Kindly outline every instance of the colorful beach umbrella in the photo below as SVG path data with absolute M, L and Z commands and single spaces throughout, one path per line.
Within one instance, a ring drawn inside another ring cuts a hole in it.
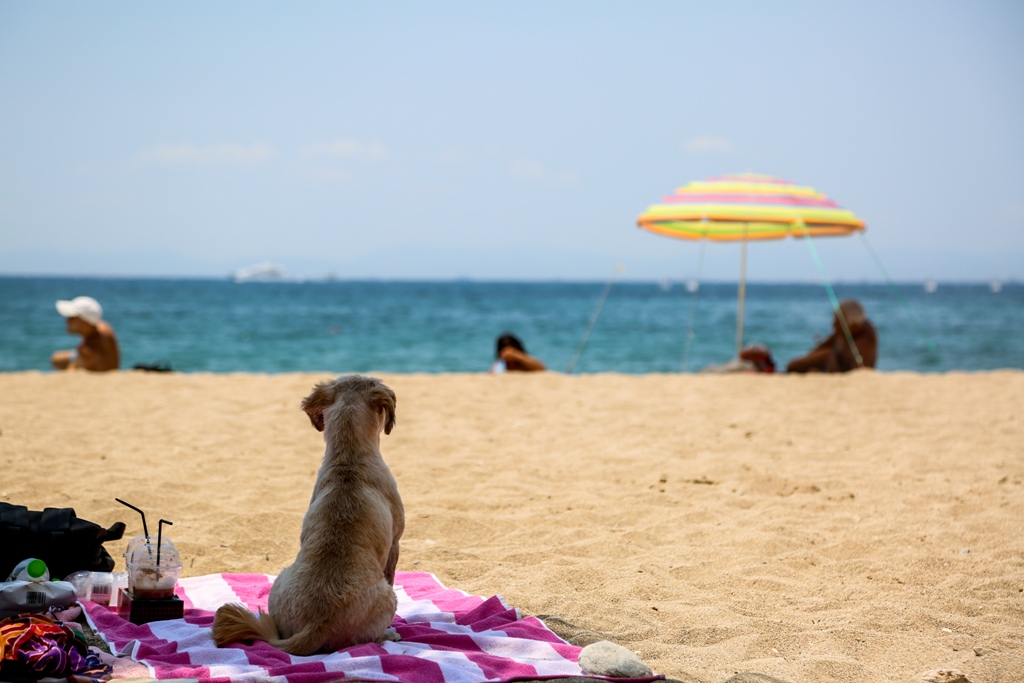
M 636 221 L 639 227 L 661 235 L 689 240 L 738 241 L 742 243 L 736 349 L 738 356 L 742 346 L 743 317 L 746 269 L 746 244 L 753 240 L 781 239 L 788 236 L 808 238 L 819 236 L 847 235 L 865 230 L 865 222 L 813 188 L 765 175 L 746 173 L 727 175 L 687 184 L 642 213 Z

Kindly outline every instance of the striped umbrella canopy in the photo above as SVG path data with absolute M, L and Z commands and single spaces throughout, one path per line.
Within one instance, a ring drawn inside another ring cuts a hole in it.
M 810 238 L 814 236 L 847 235 L 865 230 L 865 222 L 813 188 L 765 175 L 746 173 L 727 175 L 687 184 L 642 213 L 637 220 L 638 226 L 657 234 L 689 240 L 742 241 L 737 320 L 736 351 L 737 357 L 742 350 L 747 241 L 779 239 L 789 236 Z
M 680 188 L 657 204 L 650 206 L 637 220 L 639 227 L 661 235 L 691 240 L 738 241 L 776 239 L 793 236 L 845 235 L 864 230 L 866 224 L 852 213 L 813 188 L 768 176 L 747 173 L 728 175 L 690 183 Z

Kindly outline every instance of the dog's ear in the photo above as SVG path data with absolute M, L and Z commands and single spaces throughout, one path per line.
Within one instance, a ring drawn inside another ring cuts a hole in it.
M 393 390 L 385 385 L 381 384 L 374 388 L 373 401 L 373 406 L 378 411 L 383 410 L 386 416 L 384 430 L 384 434 L 390 434 L 396 422 L 396 396 Z
M 301 408 L 308 416 L 313 427 L 320 432 L 324 432 L 324 423 L 323 410 L 333 403 L 334 395 L 332 388 L 333 382 L 328 381 L 317 384 L 311 393 L 302 401 Z

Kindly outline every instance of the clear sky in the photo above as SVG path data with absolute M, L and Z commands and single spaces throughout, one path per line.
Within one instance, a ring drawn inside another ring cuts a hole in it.
M 605 279 L 622 263 L 628 279 L 693 278 L 701 258 L 701 244 L 659 237 L 634 226 L 641 211 L 687 181 L 751 170 L 814 186 L 868 222 L 867 236 L 817 240 L 826 273 L 833 280 L 883 280 L 869 246 L 894 280 L 1024 279 L 1024 2 L 983 0 L 902 2 L 277 2 L 0 2 L 0 274 L 44 274 L 224 276 L 239 267 L 271 260 L 298 276 L 356 278 Z M 752 280 L 815 281 L 818 272 L 804 243 L 788 240 L 751 244 L 747 270 Z M 707 244 L 701 279 L 736 279 L 740 263 L 737 245 Z

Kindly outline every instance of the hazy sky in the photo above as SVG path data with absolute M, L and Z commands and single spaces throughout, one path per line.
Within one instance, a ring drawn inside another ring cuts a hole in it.
M 883 279 L 869 245 L 894 280 L 1024 278 L 1024 3 L 1016 2 L 525 2 L 0 2 L 0 274 L 224 275 L 239 267 L 270 259 L 298 276 L 355 278 L 606 279 L 621 262 L 629 279 L 693 278 L 700 260 L 701 244 L 660 237 L 635 227 L 641 211 L 687 181 L 751 170 L 814 186 L 868 222 L 867 236 L 817 240 L 830 279 Z M 815 280 L 818 272 L 803 242 L 789 240 L 751 244 L 747 272 L 756 280 Z M 740 263 L 737 245 L 707 244 L 703 255 L 702 279 L 736 279 Z

